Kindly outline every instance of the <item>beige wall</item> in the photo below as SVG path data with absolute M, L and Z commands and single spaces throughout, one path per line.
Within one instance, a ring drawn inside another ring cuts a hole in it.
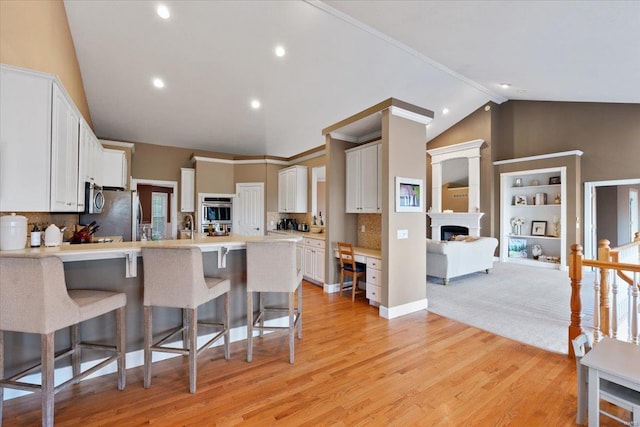
M 190 160 L 194 150 L 189 149 L 163 146 L 145 143 L 135 143 L 135 151 L 132 157 L 132 167 L 131 174 L 133 178 L 155 180 L 180 181 L 180 168 L 194 168 Z
M 419 301 L 426 300 L 426 246 L 425 239 L 426 233 L 425 212 L 395 212 L 395 177 L 420 179 L 426 184 L 426 166 L 424 161 L 425 125 L 390 114 L 388 109 L 382 112 L 382 154 L 383 158 L 382 189 L 383 198 L 382 229 L 382 271 L 383 279 L 386 284 L 382 289 L 382 305 L 391 308 Z M 408 239 L 397 239 L 397 230 L 408 230 Z
M 500 105 L 499 156 L 497 160 L 571 150 L 582 150 L 583 182 L 639 178 L 640 168 L 637 163 L 640 156 L 640 104 L 579 103 L 569 102 L 510 101 Z
M 0 5 L 0 62 L 7 64 L 57 75 L 62 84 L 89 125 L 92 126 L 91 118 L 73 42 L 67 20 L 65 8 L 62 0 L 31 0 L 27 1 L 1 0 Z

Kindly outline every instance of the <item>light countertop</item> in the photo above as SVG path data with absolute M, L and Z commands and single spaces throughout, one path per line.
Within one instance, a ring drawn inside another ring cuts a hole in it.
M 132 255 L 141 256 L 141 247 L 158 246 L 197 246 L 204 252 L 218 251 L 222 247 L 231 250 L 244 249 L 249 241 L 260 241 L 268 239 L 279 239 L 301 241 L 302 237 L 295 235 L 289 235 L 280 237 L 272 236 L 243 236 L 231 234 L 227 236 L 208 236 L 204 233 L 196 233 L 193 240 L 189 239 L 147 241 L 99 243 L 83 244 L 64 244 L 60 246 L 52 247 L 27 248 L 20 250 L 0 251 L 0 256 L 42 253 L 40 254 L 51 254 L 59 256 L 65 262 L 133 257 Z
M 299 236 L 305 238 L 310 238 L 320 240 L 325 240 L 325 233 L 317 233 L 305 232 L 293 230 L 279 230 L 268 230 L 269 233 L 273 233 L 278 234 L 292 236 Z

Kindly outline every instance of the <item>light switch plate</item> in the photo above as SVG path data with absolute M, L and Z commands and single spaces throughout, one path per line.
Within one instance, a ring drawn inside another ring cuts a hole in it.
M 404 230 L 397 230 L 397 239 L 408 239 L 409 234 L 407 229 Z

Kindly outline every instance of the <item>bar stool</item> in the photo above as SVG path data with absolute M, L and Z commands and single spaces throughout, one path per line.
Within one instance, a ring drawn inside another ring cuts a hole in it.
M 118 390 L 124 390 L 126 383 L 125 358 L 125 315 L 126 295 L 122 293 L 94 290 L 67 290 L 63 265 L 61 260 L 55 256 L 27 255 L 28 256 L 0 256 L 0 425 L 2 418 L 3 388 L 9 388 L 30 391 L 40 391 L 42 396 L 42 426 L 52 426 L 54 422 L 54 395 L 66 386 L 77 383 L 83 378 L 117 360 L 118 382 Z M 3 331 L 40 334 L 41 348 L 41 363 L 4 379 L 3 340 Z M 116 345 L 112 346 L 85 343 L 80 341 L 79 323 L 102 315 L 115 310 L 116 328 Z M 105 350 L 113 355 L 84 372 L 80 372 L 81 348 Z M 54 360 L 71 355 L 73 377 L 60 385 L 54 386 Z M 71 348 L 55 355 L 54 336 L 56 331 L 70 326 Z M 41 386 L 17 380 L 39 369 L 41 370 Z
M 354 302 L 356 293 L 360 293 L 364 292 L 357 287 L 358 279 L 364 275 L 365 271 L 363 267 L 357 265 L 355 261 L 355 257 L 353 248 L 351 244 L 343 242 L 338 242 L 338 247 L 340 266 L 341 273 L 340 278 L 340 295 L 342 295 L 344 283 L 344 276 L 347 275 L 351 276 L 352 280 L 352 302 Z
M 258 242 L 246 242 L 247 270 L 247 361 L 252 362 L 253 344 L 253 329 L 258 330 L 261 337 L 265 330 L 289 329 L 290 364 L 294 364 L 294 337 L 296 328 L 298 333 L 298 339 L 302 339 L 302 271 L 298 270 L 296 258 L 296 243 L 292 241 L 262 241 Z M 288 307 L 264 307 L 264 292 L 283 293 L 288 293 Z M 264 326 L 265 315 L 270 312 L 288 312 L 288 327 L 278 326 Z M 253 292 L 259 293 L 259 314 L 254 319 Z M 298 294 L 298 307 L 294 307 L 294 296 L 297 288 Z
M 151 380 L 152 351 L 182 354 L 189 357 L 189 391 L 194 394 L 196 390 L 197 356 L 220 338 L 224 336 L 224 358 L 229 360 L 229 298 L 230 280 L 204 276 L 201 250 L 196 247 L 155 246 L 156 247 L 142 247 L 144 280 L 144 388 L 149 388 Z M 166 336 L 153 344 L 152 311 L 153 306 L 160 307 L 182 308 L 182 325 L 169 332 Z M 223 321 L 218 323 L 198 321 L 197 310 L 199 306 L 224 295 L 224 310 Z M 198 325 L 218 328 L 219 332 L 200 348 L 197 347 Z M 182 333 L 184 347 L 180 348 L 163 345 L 178 333 Z

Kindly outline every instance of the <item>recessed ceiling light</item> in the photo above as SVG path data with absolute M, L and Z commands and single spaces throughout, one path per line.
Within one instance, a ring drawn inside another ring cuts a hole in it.
M 251 102 L 251 107 L 254 109 L 259 109 L 261 105 L 260 101 L 256 99 L 253 99 Z
M 511 85 L 512 84 L 506 83 L 500 83 L 500 87 L 503 89 L 508 89 Z
M 442 110 L 442 114 L 445 115 L 449 113 L 449 109 L 448 108 L 445 108 Z
M 167 6 L 165 5 L 159 5 L 156 10 L 157 14 L 162 18 L 164 19 L 168 19 L 170 16 L 170 12 Z
M 157 88 L 163 88 L 165 85 L 162 79 L 158 78 L 154 78 L 153 81 L 153 85 Z
M 283 46 L 279 45 L 275 47 L 275 55 L 278 57 L 282 57 L 284 56 L 286 52 Z

